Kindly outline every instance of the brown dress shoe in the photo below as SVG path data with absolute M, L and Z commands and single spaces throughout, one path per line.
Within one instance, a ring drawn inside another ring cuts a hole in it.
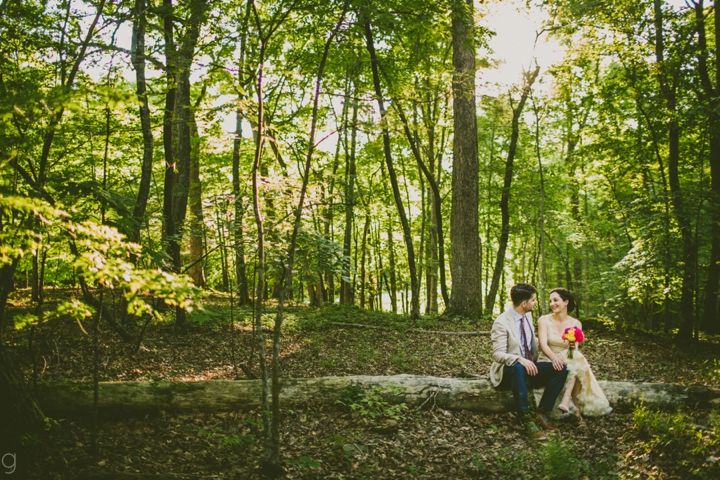
M 545 435 L 539 427 L 532 421 L 526 421 L 525 426 L 526 432 L 529 439 L 537 441 L 546 441 L 547 439 Z
M 543 414 L 538 414 L 537 417 L 537 421 L 543 429 L 552 431 L 557 430 L 557 428 L 551 425 L 548 420 L 546 416 Z

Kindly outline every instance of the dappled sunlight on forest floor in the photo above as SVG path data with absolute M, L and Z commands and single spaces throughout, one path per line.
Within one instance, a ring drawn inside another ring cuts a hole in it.
M 491 348 L 489 335 L 459 336 L 423 333 L 419 330 L 450 331 L 488 331 L 491 322 L 420 320 L 416 326 L 402 316 L 331 305 L 321 310 L 292 306 L 286 314 L 281 347 L 281 376 L 299 378 L 339 375 L 382 375 L 407 374 L 456 377 L 461 372 L 487 376 L 491 360 Z M 252 310 L 234 308 L 233 314 L 235 322 L 232 330 L 227 299 L 216 296 L 205 300 L 205 310 L 192 316 L 188 335 L 176 335 L 169 312 L 167 323 L 150 325 L 138 350 L 126 344 L 104 324 L 101 328 L 100 381 L 135 380 L 168 380 L 185 381 L 244 377 L 238 366 L 247 363 L 253 345 Z M 687 345 L 677 345 L 668 337 L 650 334 L 639 330 L 615 331 L 598 322 L 587 322 L 588 338 L 582 348 L 599 380 L 661 382 L 688 384 L 720 384 L 719 366 L 707 359 L 720 359 L 720 343 L 708 341 Z M 10 346 L 16 353 L 27 375 L 32 377 L 34 353 L 39 381 L 66 379 L 88 381 L 92 378 L 92 338 L 82 332 L 74 320 L 60 318 L 41 325 L 35 332 L 33 355 L 27 347 L 30 328 L 9 333 Z M 344 327 L 332 324 L 341 322 L 387 327 L 387 330 Z M 275 314 L 270 312 L 263 315 L 264 329 L 271 329 Z M 259 369 L 255 360 L 253 372 L 259 377 Z M 266 333 L 265 338 L 269 343 L 272 337 Z
M 282 454 L 290 478 L 546 478 L 546 470 L 560 460 L 581 478 L 683 478 L 689 471 L 717 472 L 717 416 L 708 411 L 682 412 L 686 448 L 675 448 L 672 437 L 652 442 L 663 430 L 664 420 L 653 419 L 645 430 L 630 412 L 614 412 L 607 417 L 588 419 L 588 428 L 579 430 L 572 420 L 558 421 L 559 431 L 546 446 L 530 444 L 513 415 L 441 410 L 392 410 L 380 402 L 376 416 L 349 409 L 350 400 L 335 405 L 308 404 L 282 411 Z M 215 413 L 199 412 L 180 414 L 165 412 L 142 418 L 101 420 L 98 455 L 89 455 L 91 419 L 54 421 L 45 442 L 17 457 L 27 478 L 93 478 L 100 473 L 166 475 L 162 478 L 258 478 L 255 470 L 262 450 L 260 410 Z M 339 375 L 390 375 L 403 373 L 447 377 L 463 374 L 487 375 L 490 364 L 490 341 L 488 335 L 454 336 L 420 331 L 489 331 L 490 320 L 475 321 L 423 319 L 414 324 L 401 316 L 341 306 L 314 309 L 292 306 L 287 311 L 281 350 L 281 375 L 300 378 Z M 186 381 L 236 378 L 240 364 L 247 364 L 252 344 L 251 310 L 234 308 L 232 325 L 227 298 L 219 295 L 205 300 L 205 310 L 192 316 L 188 334 L 176 335 L 170 313 L 167 322 L 149 326 L 138 351 L 123 342 L 103 324 L 100 338 L 100 380 Z M 708 359 L 720 358 L 719 342 L 705 341 L 692 345 L 675 345 L 671 338 L 632 330 L 620 331 L 600 322 L 587 322 L 584 351 L 599 379 L 720 385 L 719 365 Z M 37 370 L 37 381 L 92 380 L 92 341 L 73 320 L 61 318 L 44 323 L 35 329 L 32 353 L 28 347 L 31 328 L 7 331 L 8 346 L 29 379 L 33 379 L 33 357 Z M 366 324 L 384 329 L 368 329 L 336 325 L 340 323 Z M 273 311 L 264 314 L 264 329 L 272 329 Z M 23 304 L 12 303 L 13 314 L 23 311 Z M 256 360 L 252 373 L 259 375 Z

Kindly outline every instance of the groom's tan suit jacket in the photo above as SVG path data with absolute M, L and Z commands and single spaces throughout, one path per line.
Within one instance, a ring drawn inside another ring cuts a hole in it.
M 496 388 L 501 383 L 503 376 L 503 367 L 515 364 L 522 355 L 520 331 L 513 314 L 513 309 L 511 305 L 504 313 L 497 317 L 493 324 L 491 331 L 491 339 L 493 347 L 493 351 L 492 356 L 493 362 L 490 369 L 490 381 Z M 538 341 L 534 331 L 531 312 L 525 315 L 531 327 L 532 333 L 530 344 L 533 358 L 536 362 L 538 355 Z

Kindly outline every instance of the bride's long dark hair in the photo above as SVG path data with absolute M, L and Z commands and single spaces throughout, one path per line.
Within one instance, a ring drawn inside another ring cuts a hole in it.
M 549 294 L 556 293 L 565 301 L 568 301 L 567 312 L 570 313 L 575 309 L 576 303 L 573 294 L 565 288 L 554 288 Z

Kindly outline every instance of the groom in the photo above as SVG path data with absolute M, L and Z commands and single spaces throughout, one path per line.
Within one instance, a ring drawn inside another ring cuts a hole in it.
M 528 388 L 546 387 L 537 411 L 536 421 L 546 430 L 556 430 L 547 420 L 546 414 L 552 410 L 557 397 L 563 388 L 567 375 L 566 367 L 557 371 L 550 362 L 535 363 L 538 356 L 538 343 L 532 324 L 532 311 L 536 301 L 537 291 L 533 285 L 519 283 L 512 287 L 510 294 L 513 306 L 494 320 L 491 332 L 493 348 L 490 380 L 494 387 L 512 390 L 515 405 L 529 437 L 538 440 L 546 440 L 545 436 L 533 419 L 528 396 Z

